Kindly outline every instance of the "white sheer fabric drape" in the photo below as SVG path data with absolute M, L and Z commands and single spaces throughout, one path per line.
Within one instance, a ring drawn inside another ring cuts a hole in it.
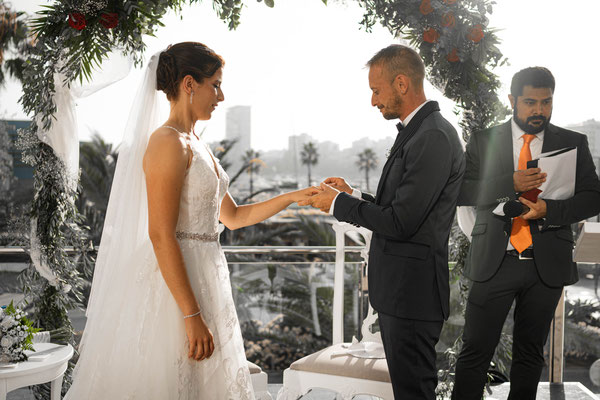
M 76 106 L 76 100 L 91 95 L 104 88 L 122 79 L 127 76 L 133 63 L 132 58 L 116 53 L 112 53 L 104 65 L 102 70 L 95 72 L 90 82 L 82 84 L 74 82 L 69 86 L 64 84 L 65 76 L 57 72 L 54 77 L 55 91 L 54 100 L 57 108 L 52 125 L 48 130 L 41 129 L 42 124 L 38 116 L 37 124 L 40 128 L 37 133 L 40 140 L 50 146 L 58 157 L 65 164 L 66 174 L 65 178 L 67 184 L 72 190 L 76 189 L 79 176 L 79 139 Z M 30 254 L 32 262 L 40 275 L 48 280 L 52 286 L 60 287 L 65 291 L 69 291 L 71 287 L 66 283 L 61 286 L 57 276 L 47 262 L 43 254 L 37 232 L 37 218 L 32 218 L 30 225 Z

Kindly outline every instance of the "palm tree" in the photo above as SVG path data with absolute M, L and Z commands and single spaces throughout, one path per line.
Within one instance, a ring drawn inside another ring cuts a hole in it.
M 21 80 L 25 66 L 25 56 L 32 47 L 32 43 L 29 38 L 29 34 L 26 22 L 23 17 L 25 13 L 12 10 L 9 2 L 0 1 L 0 86 L 4 85 L 6 78 L 6 74 Z M 4 57 L 9 51 L 14 56 L 9 59 Z
M 117 160 L 117 152 L 110 143 L 106 143 L 98 132 L 93 133 L 91 141 L 82 143 L 80 147 L 80 162 L 81 174 L 80 178 L 81 190 L 78 200 L 78 207 L 81 213 L 86 216 L 87 224 L 90 226 L 92 239 L 97 244 L 100 239 L 109 197 Z
M 254 193 L 253 186 L 253 178 L 254 174 L 259 172 L 262 167 L 267 165 L 260 158 L 260 153 L 249 148 L 243 156 L 243 163 L 245 170 L 249 175 L 250 187 L 250 197 Z
M 311 176 L 311 166 L 317 164 L 318 162 L 319 155 L 314 143 L 312 142 L 306 142 L 303 146 L 300 156 L 301 156 L 301 162 L 303 165 L 307 165 L 308 173 L 308 186 L 310 186 L 312 181 Z
M 364 151 L 358 154 L 358 160 L 356 164 L 361 171 L 365 171 L 366 185 L 367 191 L 369 191 L 369 172 L 375 168 L 376 168 L 378 164 L 378 160 L 376 155 L 372 148 L 366 148 Z
M 228 170 L 232 164 L 227 156 L 227 155 L 232 149 L 235 145 L 239 139 L 222 139 L 217 146 L 212 149 L 214 155 L 219 161 L 224 170 Z M 232 180 L 230 184 L 234 181 Z

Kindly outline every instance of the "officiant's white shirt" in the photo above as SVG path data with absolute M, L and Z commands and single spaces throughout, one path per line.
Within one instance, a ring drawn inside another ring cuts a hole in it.
M 513 118 L 511 118 L 511 123 L 513 147 L 513 167 L 514 171 L 518 171 L 518 162 L 520 155 L 521 149 L 524 143 L 524 137 L 523 137 L 526 133 L 517 125 Z M 537 158 L 541 155 L 542 149 L 545 130 L 541 132 L 537 133 L 535 138 L 530 142 L 530 149 L 532 160 Z M 512 244 L 510 240 L 508 240 L 507 250 L 514 250 L 514 246 Z

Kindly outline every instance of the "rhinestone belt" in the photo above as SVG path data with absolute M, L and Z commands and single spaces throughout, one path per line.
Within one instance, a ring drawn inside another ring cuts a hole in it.
M 207 242 L 214 242 L 218 241 L 218 233 L 196 233 L 180 231 L 176 231 L 176 239 L 186 239 Z

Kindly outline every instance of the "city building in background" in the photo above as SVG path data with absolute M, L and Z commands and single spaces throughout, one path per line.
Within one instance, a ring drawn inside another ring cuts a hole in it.
M 31 121 L 25 120 L 0 120 L 0 129 L 6 129 L 9 143 L 7 143 L 8 153 L 12 160 L 12 172 L 15 179 L 11 188 L 13 199 L 16 203 L 21 204 L 31 201 L 33 194 L 33 168 L 22 161 L 21 151 L 17 147 L 18 134 L 19 130 L 29 128 Z M 2 142 L 2 146 L 6 145 Z
M 593 159 L 597 171 L 600 172 L 600 122 L 593 119 L 591 119 L 580 123 L 567 126 L 567 128 L 586 134 L 588 141 L 589 146 Z
M 226 171 L 231 175 L 238 171 L 242 164 L 242 160 L 245 153 L 252 148 L 251 145 L 251 107 L 249 106 L 238 105 L 228 108 L 226 114 L 226 126 L 225 139 L 230 140 L 236 140 L 236 143 L 230 151 L 228 155 L 228 159 L 231 163 L 230 171 Z

